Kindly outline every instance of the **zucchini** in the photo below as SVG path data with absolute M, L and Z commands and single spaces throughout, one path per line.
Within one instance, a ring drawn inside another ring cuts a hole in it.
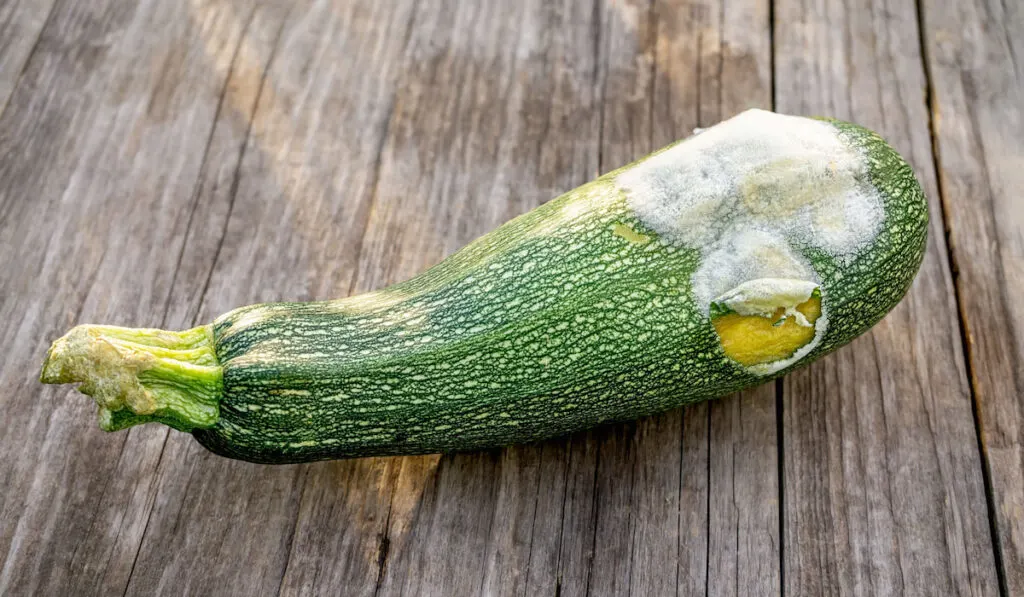
M 285 463 L 349 457 L 473 450 L 543 439 L 607 422 L 632 419 L 757 385 L 809 362 L 852 340 L 882 318 L 904 296 L 923 258 L 928 218 L 927 203 L 909 165 L 877 135 L 854 124 L 750 110 L 573 190 L 487 234 L 419 276 L 379 291 L 329 302 L 256 304 L 232 310 L 210 324 L 181 332 L 81 324 L 52 344 L 41 372 L 42 383 L 80 383 L 79 391 L 96 399 L 102 429 L 114 430 L 157 421 L 189 433 L 216 454 L 262 463 Z

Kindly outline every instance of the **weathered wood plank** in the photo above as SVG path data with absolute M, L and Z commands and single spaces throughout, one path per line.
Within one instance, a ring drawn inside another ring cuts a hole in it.
M 630 516 L 614 525 L 594 542 L 612 552 L 621 535 L 631 542 L 628 572 L 632 594 L 671 594 L 696 579 L 694 590 L 713 595 L 778 594 L 779 587 L 777 459 L 774 386 L 767 387 L 685 411 L 686 426 L 672 414 L 638 422 L 633 445 L 626 455 L 633 473 L 631 487 L 617 480 L 618 494 L 624 503 L 611 505 L 614 513 L 629 512 Z M 608 53 L 621 61 L 619 74 L 611 68 L 604 100 L 606 110 L 622 104 L 621 114 L 606 113 L 602 149 L 603 169 L 609 169 L 690 133 L 695 126 L 709 126 L 750 106 L 771 107 L 770 33 L 767 2 L 705 3 L 656 2 L 653 8 L 654 48 L 634 60 L 635 66 L 627 67 L 621 48 Z M 708 476 L 702 497 L 691 496 L 685 501 L 667 491 L 679 463 L 664 448 L 677 445 L 675 438 L 699 431 L 707 433 L 709 444 L 682 456 L 687 468 L 704 457 Z M 614 74 L 627 81 L 650 60 L 654 60 L 653 87 L 650 92 L 650 116 L 641 107 L 633 110 L 651 121 L 630 112 L 632 98 L 645 99 L 641 91 L 618 90 Z M 698 516 L 707 525 L 699 537 L 666 534 L 663 522 L 674 508 L 690 525 Z M 594 595 L 619 593 L 615 575 L 608 574 L 590 587 Z M 644 48 L 645 29 L 641 21 L 629 29 L 639 38 L 633 47 Z M 670 576 L 671 560 L 675 559 L 678 570 L 684 563 L 707 567 L 681 570 L 676 580 Z M 614 124 L 629 123 L 630 140 Z M 593 565 L 595 574 L 612 567 L 597 562 Z M 625 12 L 622 21 L 637 20 L 634 13 Z M 635 139 L 646 132 L 649 136 L 643 144 Z M 601 507 L 611 500 L 599 493 Z M 741 417 L 741 410 L 758 415 Z M 667 540 L 679 541 L 676 550 Z M 708 429 L 701 429 L 710 415 Z M 609 474 L 620 476 L 615 467 Z
M 191 197 L 241 30 L 219 20 L 227 4 L 196 5 L 197 22 L 190 22 L 183 6 L 154 2 L 133 4 L 86 3 L 60 4 L 49 21 L 0 122 L 0 279 L 4 345 L 11 352 L 0 366 L 0 391 L 6 412 L 19 412 L 19 424 L 7 426 L 0 447 L 5 482 L 0 513 L 0 544 L 5 552 L 0 591 L 6 594 L 122 593 L 155 491 L 152 474 L 167 432 L 157 429 L 140 429 L 118 436 L 97 433 L 93 407 L 64 388 L 41 389 L 35 375 L 47 343 L 75 322 L 97 320 L 126 325 L 161 325 L 192 208 Z
M 918 278 L 905 301 L 867 335 L 819 363 L 786 377 L 784 388 L 784 570 L 786 594 L 840 595 L 998 594 L 998 588 L 970 400 L 943 237 L 927 123 L 924 76 L 914 4 L 894 5 L 881 0 L 795 2 L 783 0 L 775 4 L 776 106 L 781 112 L 829 115 L 857 122 L 880 132 L 912 163 L 930 200 L 933 214 L 927 255 Z
M 586 587 L 586 595 L 622 595 L 637 587 L 639 594 L 662 595 L 673 592 L 677 573 L 678 533 L 681 417 L 677 413 L 617 426 L 583 437 L 597 443 L 593 493 L 593 542 Z M 655 26 L 653 4 L 644 0 L 599 3 L 599 31 L 596 48 L 599 64 L 595 92 L 600 99 L 599 170 L 603 172 L 619 167 L 651 151 Z M 583 478 L 589 478 L 592 472 L 582 468 Z M 645 556 L 653 557 L 648 561 L 636 561 Z M 569 535 L 562 542 L 577 540 Z
M 699 500 L 708 504 L 697 504 L 693 492 L 685 490 L 679 506 L 689 532 L 680 531 L 681 552 L 679 589 L 685 594 L 732 595 L 768 595 L 780 593 L 778 471 L 774 384 L 686 410 L 685 436 L 704 439 L 708 444 L 684 450 L 684 461 L 705 464 L 709 475 Z M 655 148 L 687 135 L 695 126 L 708 126 L 750 107 L 771 108 L 771 56 L 768 2 L 677 3 L 659 3 L 655 105 Z M 696 539 L 693 526 L 702 520 L 706 527 L 704 540 Z M 697 427 L 708 416 L 706 431 Z
M 651 122 L 651 147 L 660 147 L 691 134 L 702 122 L 699 98 L 718 82 L 714 73 L 705 82 L 700 75 L 712 71 L 704 65 L 709 62 L 717 63 L 717 48 L 705 46 L 702 42 L 706 31 L 717 31 L 717 18 L 713 19 L 710 7 L 705 3 L 693 2 L 657 1 L 655 5 L 655 36 Z M 678 512 L 675 594 L 693 596 L 707 595 L 711 554 L 708 548 L 709 535 L 710 433 L 710 405 L 705 402 L 662 417 L 673 427 L 673 417 L 678 416 L 681 455 L 679 465 L 679 492 L 675 506 Z M 658 458 L 649 447 L 637 456 L 643 459 Z
M 684 430 L 681 411 L 572 438 L 562 541 L 562 558 L 556 588 L 564 594 L 614 594 L 629 591 L 638 594 L 675 594 L 681 583 L 706 593 L 708 574 L 707 518 L 708 500 L 708 406 L 692 408 Z M 673 93 L 681 88 L 689 92 L 701 85 L 713 86 L 715 114 L 707 113 L 711 125 L 723 103 L 718 85 L 723 62 L 729 70 L 739 62 L 721 54 L 724 44 L 692 45 L 688 56 L 678 51 L 698 32 L 735 26 L 729 33 L 739 58 L 754 62 L 744 51 L 763 56 L 760 72 L 745 72 L 724 82 L 743 102 L 759 102 L 752 94 L 760 91 L 762 106 L 769 101 L 770 80 L 767 7 L 738 7 L 736 15 L 762 15 L 760 34 L 740 17 L 727 24 L 722 13 L 702 7 L 670 3 L 651 6 L 614 3 L 602 6 L 600 38 L 595 39 L 600 68 L 597 81 L 602 100 L 602 169 L 612 168 L 651 150 L 656 137 L 668 135 L 658 146 L 687 134 L 700 122 L 698 111 L 677 104 L 672 112 Z M 769 516 L 776 541 L 740 545 L 710 554 L 716 563 L 740 567 L 740 573 L 731 573 L 715 587 L 718 594 L 746 593 L 753 587 L 778 586 L 778 526 L 776 492 L 752 493 L 757 484 L 740 475 L 737 494 L 757 497 L 748 504 Z M 760 422 L 769 437 L 766 449 L 755 453 L 758 475 L 766 471 L 773 488 L 777 479 L 773 389 L 767 389 L 769 420 Z M 747 537 L 747 526 L 725 514 L 718 521 L 731 537 Z M 769 563 L 777 572 L 745 575 L 748 562 Z M 704 82 L 696 63 L 702 58 L 716 67 Z M 652 116 L 662 110 L 671 113 L 660 128 L 652 126 Z M 721 441 L 728 442 L 738 433 L 720 425 Z M 656 66 L 655 56 L 659 47 L 672 48 Z M 732 468 L 721 467 L 711 475 L 731 475 Z M 675 528 L 664 523 L 674 518 L 679 521 Z M 750 104 L 734 103 L 736 112 Z M 680 112 L 689 120 L 678 126 Z M 768 455 L 768 469 L 763 469 L 764 452 Z M 694 568 L 682 569 L 682 559 Z M 662 86 L 658 94 L 655 87 L 660 77 Z M 681 444 L 688 448 L 679 459 Z M 668 22 L 662 29 L 661 12 Z
M 1024 10 L 1019 2 L 977 2 L 923 2 L 924 32 L 932 92 L 932 113 L 940 184 L 956 278 L 984 452 L 991 484 L 993 509 L 1007 595 L 1024 594 L 1024 332 L 1024 309 L 1019 298 L 1024 292 L 1024 206 L 1021 195 L 1024 184 Z
M 210 237 L 196 239 L 217 258 L 198 317 L 203 321 L 235 306 L 263 300 L 305 300 L 346 294 L 353 283 L 359 248 L 376 181 L 381 146 L 392 111 L 394 85 L 403 54 L 401 42 L 412 18 L 412 2 L 392 5 L 321 3 L 276 7 L 266 13 L 266 35 L 255 36 L 240 49 L 237 112 L 255 108 L 251 126 L 231 138 L 242 155 L 225 153 L 223 165 L 210 161 L 208 170 L 233 174 L 225 187 L 217 176 L 206 185 L 209 220 L 219 224 L 224 239 L 210 248 Z M 370 461 L 291 467 L 262 467 L 211 457 L 189 438 L 175 435 L 170 441 L 160 471 L 161 488 L 127 593 L 135 594 L 215 591 L 239 595 L 290 592 L 316 579 L 335 587 L 346 586 L 346 574 L 363 574 L 364 564 L 376 564 L 377 530 L 385 521 L 373 515 L 387 507 L 390 473 Z M 326 560 L 327 554 L 308 549 L 310 533 L 351 547 L 349 561 Z M 338 516 L 325 527 L 301 526 L 300 512 Z M 376 76 L 367 77 L 366 65 L 373 64 Z M 347 499 L 336 492 L 352 490 Z M 166 553 L 179 554 L 168 563 Z M 327 490 L 325 501 L 315 499 Z
M 180 223 L 185 240 L 177 254 L 177 266 L 165 305 L 162 327 L 187 328 L 201 323 L 199 311 L 207 289 L 219 246 L 223 240 L 225 220 L 235 177 L 257 101 L 261 82 L 269 57 L 268 47 L 279 32 L 282 12 L 260 10 L 241 3 L 213 5 L 214 11 L 195 3 L 188 8 L 187 22 L 199 30 L 197 45 L 203 60 L 184 67 L 218 77 L 223 81 L 214 121 L 204 149 L 202 166 L 189 201 L 192 210 Z M 110 557 L 102 583 L 97 585 L 96 593 L 105 593 L 115 588 L 126 594 L 129 582 L 137 571 L 143 577 L 149 572 L 145 565 L 138 567 L 140 550 L 145 533 L 157 532 L 160 527 L 159 513 L 154 525 L 154 512 L 170 503 L 176 492 L 189 483 L 193 469 L 187 464 L 171 470 L 180 463 L 180 454 L 189 448 L 192 439 L 186 435 L 156 428 L 144 430 L 157 448 L 155 461 L 150 453 L 147 467 L 140 469 L 122 492 L 140 496 L 126 512 L 123 521 L 110 520 L 108 532 L 116 537 L 115 554 Z M 94 552 L 90 546 L 77 551 L 85 561 Z M 174 585 L 173 590 L 189 591 L 190 583 Z M 122 454 L 135 455 L 134 449 L 127 444 Z M 231 33 L 225 44 L 220 29 Z M 182 511 L 178 510 L 175 515 L 178 522 Z
M 775 384 L 768 384 L 711 405 L 709 507 L 709 546 L 708 595 L 781 595 L 780 527 Z
M 777 595 L 781 593 L 781 570 L 779 529 L 778 444 L 775 383 L 771 383 L 710 404 L 708 551 L 707 595 L 714 596 Z M 703 7 L 704 18 L 718 26 L 699 29 L 700 51 L 699 126 L 709 126 L 751 107 L 772 108 L 770 6 L 769 2 L 745 1 L 739 2 L 709 3 Z
M 33 51 L 42 41 L 41 36 L 45 24 L 53 10 L 57 0 L 36 1 L 32 0 L 13 0 L 0 5 L 0 116 L 2 116 L 10 97 L 22 76 Z
M 253 594 L 276 588 L 283 573 L 287 541 L 298 499 L 295 481 L 299 472 L 292 467 L 267 471 L 255 466 L 231 467 L 198 449 L 188 435 L 170 432 L 157 469 L 152 472 L 157 489 L 140 544 L 136 551 L 125 594 L 200 594 L 207 592 L 243 591 Z M 222 307 L 211 313 L 205 304 L 220 297 L 215 270 L 223 249 L 229 242 L 227 226 L 241 192 L 241 169 L 251 152 L 260 109 L 273 99 L 267 95 L 267 78 L 282 37 L 287 15 L 286 8 L 272 5 L 226 12 L 221 18 L 245 31 L 229 69 L 229 76 L 196 193 L 196 208 L 181 257 L 182 267 L 168 302 L 168 316 L 178 318 L 182 328 L 211 319 Z M 260 522 L 259 526 L 239 524 L 239 520 L 251 516 Z M 244 560 L 258 569 L 256 575 L 237 565 Z M 267 183 L 268 193 L 277 188 Z M 210 504 L 222 505 L 211 511 Z
M 441 2 L 418 21 L 410 43 L 410 57 L 384 161 L 375 207 L 364 245 L 359 290 L 373 288 L 412 275 L 513 216 L 589 179 L 596 170 L 597 111 L 593 96 L 592 7 L 573 3 L 534 2 L 506 3 Z M 460 454 L 435 460 L 436 470 L 415 469 L 422 477 L 401 476 L 395 498 L 410 501 L 407 492 L 420 495 L 418 508 L 391 509 L 387 538 L 389 549 L 379 588 L 379 595 L 536 594 L 538 584 L 554 594 L 561 552 L 562 512 L 572 506 L 565 502 L 566 457 L 564 441 L 479 454 Z

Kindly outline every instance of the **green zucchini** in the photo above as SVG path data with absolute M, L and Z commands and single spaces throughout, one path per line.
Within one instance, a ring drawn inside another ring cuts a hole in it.
M 97 400 L 102 429 L 113 430 L 157 421 L 189 433 L 216 454 L 262 463 L 285 463 L 349 457 L 473 450 L 544 439 L 608 422 L 633 419 L 756 385 L 805 364 L 852 340 L 882 318 L 905 294 L 923 257 L 928 219 L 927 203 L 909 165 L 877 135 L 854 124 L 750 110 L 569 192 L 487 234 L 421 275 L 377 292 L 324 302 L 260 304 L 238 308 L 203 326 L 182 332 L 80 325 L 52 344 L 41 374 L 43 383 L 80 382 L 79 390 Z

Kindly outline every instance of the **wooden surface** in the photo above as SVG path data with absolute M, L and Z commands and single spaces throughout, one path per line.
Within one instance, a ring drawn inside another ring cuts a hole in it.
M 1024 595 L 1024 171 L 1024 9 L 1015 1 L 713 0 L 416 0 L 269 2 L 220 1 L 8 0 L 0 4 L 0 398 L 6 418 L 0 438 L 0 594 L 9 595 L 735 595 Z M 659 417 L 494 452 L 265 467 L 213 457 L 185 435 L 152 425 L 110 435 L 97 430 L 92 404 L 67 388 L 38 385 L 37 368 L 50 341 L 79 321 L 184 328 L 247 302 L 330 298 L 371 290 L 411 276 L 488 230 L 561 192 L 749 106 L 850 119 L 879 131 L 910 160 L 932 203 L 928 256 L 908 298 L 871 332 L 834 355 L 775 384 Z

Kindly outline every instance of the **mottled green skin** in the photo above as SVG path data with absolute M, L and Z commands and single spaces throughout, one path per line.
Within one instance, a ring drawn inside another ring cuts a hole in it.
M 614 171 L 510 222 L 416 278 L 383 291 L 374 299 L 349 299 L 319 303 L 259 305 L 237 309 L 214 322 L 217 355 L 223 367 L 224 390 L 217 425 L 192 432 L 205 447 L 219 454 L 256 462 L 280 463 L 374 455 L 410 454 L 479 449 L 542 439 L 612 421 L 627 420 L 730 393 L 765 381 L 724 356 L 711 323 L 691 297 L 690 278 L 700 259 L 698 248 L 668 245 L 637 222 L 614 180 Z M 909 166 L 880 138 L 860 127 L 836 122 L 844 138 L 868 151 L 871 181 L 882 193 L 886 216 L 876 240 L 845 266 L 816 249 L 800 249 L 817 270 L 830 323 L 822 343 L 797 365 L 805 364 L 848 342 L 882 318 L 905 295 L 923 256 L 928 216 L 926 202 Z M 624 224 L 652 239 L 645 243 L 614 234 L 615 224 Z

